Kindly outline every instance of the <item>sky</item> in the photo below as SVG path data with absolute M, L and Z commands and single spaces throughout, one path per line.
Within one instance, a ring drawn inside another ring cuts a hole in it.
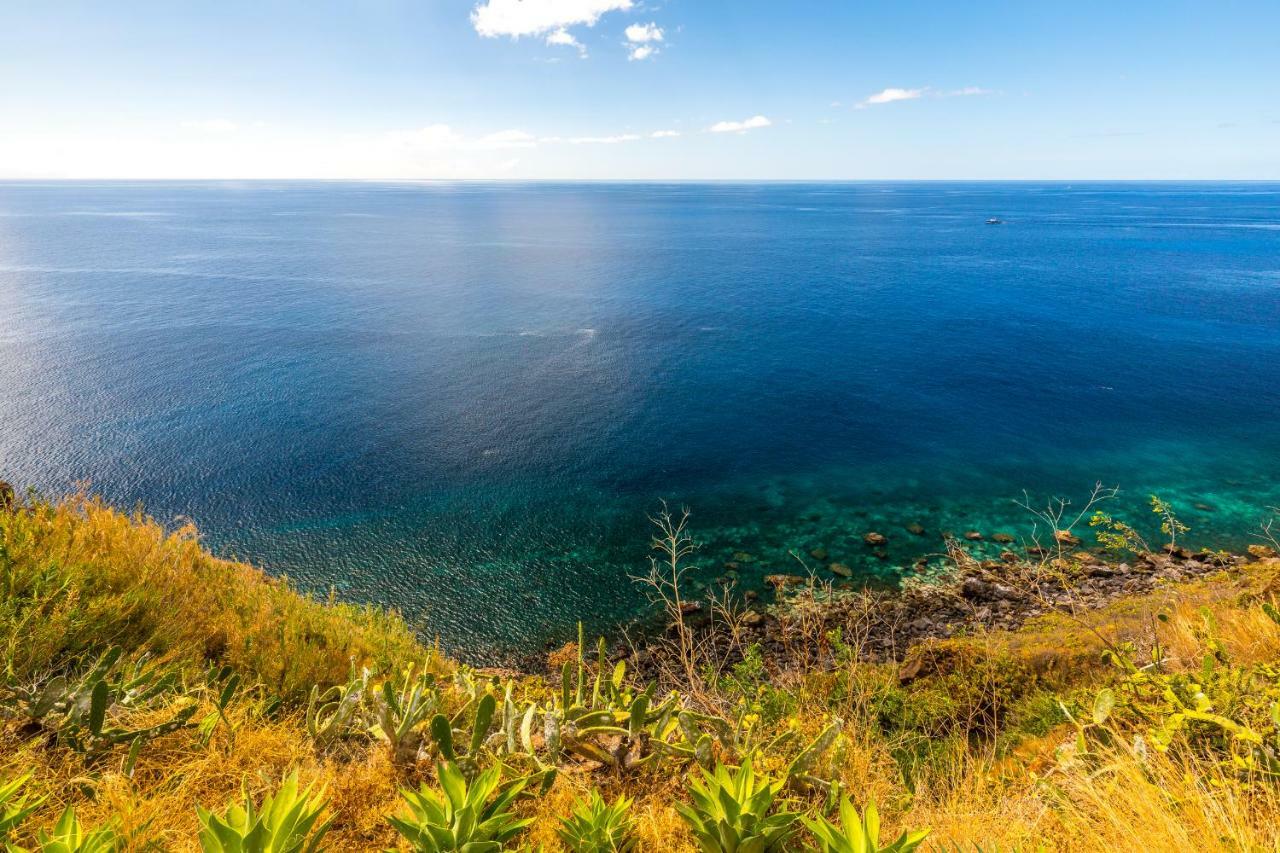
M 498 179 L 682 180 L 971 179 L 1280 179 L 1280 1 L 973 2 L 757 0 L 262 0 L 85 2 L 0 0 L 0 179 Z

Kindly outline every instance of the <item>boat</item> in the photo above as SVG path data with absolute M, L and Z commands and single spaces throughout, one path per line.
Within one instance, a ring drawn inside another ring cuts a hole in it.
M 986 224 L 990 225 L 994 225 L 1003 224 L 1003 220 L 996 217 L 991 217 L 986 220 Z

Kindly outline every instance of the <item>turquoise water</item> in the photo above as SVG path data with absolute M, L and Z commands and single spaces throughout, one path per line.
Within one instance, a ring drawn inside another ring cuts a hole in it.
M 635 615 L 643 600 L 628 577 L 646 567 L 648 521 L 660 499 L 691 507 L 707 583 L 734 561 L 748 584 L 771 572 L 798 572 L 816 547 L 872 582 L 893 584 L 918 555 L 940 550 L 942 530 L 1027 535 L 1029 517 L 1011 502 L 1023 492 L 1083 496 L 1097 479 L 1123 487 L 1114 512 L 1151 525 L 1144 495 L 1158 491 L 1181 510 L 1195 544 L 1242 545 L 1280 495 L 1280 186 L 1265 184 L 260 184 L 8 184 L 0 184 L 0 478 L 58 493 L 85 479 L 111 500 L 196 520 L 216 552 L 248 558 L 309 588 L 395 605 L 452 651 L 484 661 L 565 638 L 580 615 L 600 629 Z M 869 529 L 890 536 L 884 560 L 861 543 Z

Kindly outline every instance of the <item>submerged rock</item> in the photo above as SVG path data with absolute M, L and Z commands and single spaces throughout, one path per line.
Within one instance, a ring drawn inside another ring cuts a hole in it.
M 918 536 L 923 536 L 926 534 L 926 530 L 924 526 L 917 522 L 914 522 L 906 526 L 906 530 L 913 535 Z
M 800 585 L 804 583 L 805 579 L 797 575 L 785 574 L 772 574 L 764 576 L 764 582 L 769 585 L 779 590 L 789 586 Z
M 991 537 L 993 541 L 1002 544 L 1009 544 L 1014 542 L 1015 540 L 1013 536 L 1006 533 L 1000 532 L 995 534 Z
M 864 533 L 863 540 L 866 545 L 873 547 L 878 547 L 886 545 L 888 541 L 886 536 L 878 532 L 873 531 Z
M 974 530 L 969 530 L 964 535 L 964 539 L 971 541 L 980 541 L 984 538 L 981 532 Z
M 819 561 L 826 561 L 829 555 L 826 548 L 820 546 L 812 549 L 809 553 L 812 558 Z
M 828 568 L 831 572 L 843 578 L 851 578 L 853 573 L 849 566 L 838 562 L 834 562 L 828 565 Z

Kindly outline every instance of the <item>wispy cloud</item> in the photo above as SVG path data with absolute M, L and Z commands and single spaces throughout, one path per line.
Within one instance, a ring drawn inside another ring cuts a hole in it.
M 925 92 L 926 88 L 898 88 L 890 87 L 869 96 L 855 106 L 860 109 L 870 106 L 887 104 L 900 101 L 920 99 Z
M 566 29 L 561 28 L 554 31 L 547 35 L 545 40 L 547 45 L 558 46 L 567 46 L 576 48 L 582 58 L 587 58 L 587 51 L 585 46 L 574 36 Z
M 477 33 L 484 37 L 508 36 L 515 38 L 546 35 L 580 25 L 594 26 L 603 15 L 609 12 L 630 10 L 633 6 L 633 0 L 486 0 L 474 7 L 470 19 Z
M 658 139 L 663 138 L 674 138 L 682 135 L 680 131 L 672 130 L 657 130 L 649 134 L 650 138 Z
M 772 126 L 772 122 L 766 117 L 762 115 L 757 115 L 742 121 L 721 121 L 712 125 L 708 130 L 713 133 L 727 133 L 732 132 L 743 133 L 750 130 Z
M 664 41 L 664 31 L 654 23 L 650 22 L 646 24 L 632 24 L 625 29 L 624 33 L 629 44 L 629 60 L 643 60 L 656 54 L 660 50 L 656 44 Z
M 950 90 L 939 90 L 927 86 L 918 88 L 907 88 L 889 87 L 871 95 L 856 104 L 855 108 L 860 109 L 902 101 L 915 100 L 927 97 L 941 98 L 973 96 L 979 96 L 993 94 L 992 90 L 976 86 L 971 86 Z

